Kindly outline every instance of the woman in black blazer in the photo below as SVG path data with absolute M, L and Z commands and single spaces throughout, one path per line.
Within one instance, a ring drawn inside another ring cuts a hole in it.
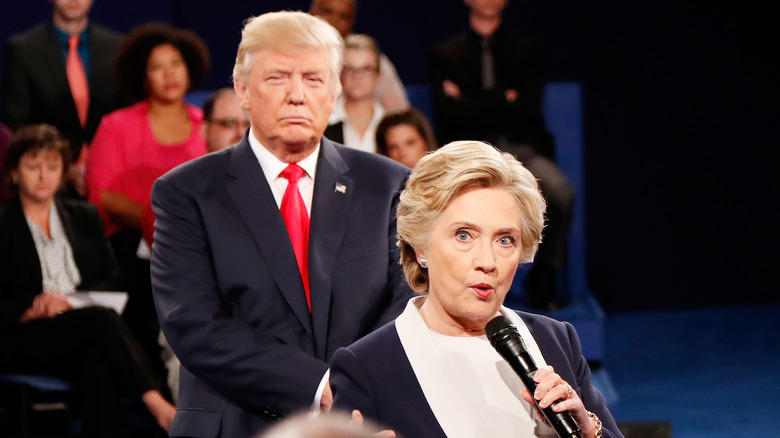
M 578 336 L 572 325 L 540 315 L 514 311 L 502 306 L 519 264 L 531 262 L 540 242 L 544 223 L 545 202 L 535 177 L 512 156 L 478 141 L 457 141 L 423 157 L 416 166 L 400 196 L 397 212 L 398 247 L 408 285 L 424 296 L 412 298 L 397 319 L 333 355 L 329 380 L 334 396 L 333 409 L 351 412 L 358 409 L 364 417 L 386 426 L 408 438 L 539 437 L 623 438 L 599 391 L 591 384 L 590 369 L 582 354 Z M 491 344 L 512 331 L 516 336 L 507 338 L 517 347 L 523 338 L 526 363 L 533 361 L 538 369 L 528 386 Z M 568 418 L 558 423 L 567 427 L 553 429 L 540 409 Z M 503 319 L 502 330 L 487 330 Z
M 19 129 L 13 140 L 5 163 L 18 195 L 0 211 L 0 344 L 3 348 L 0 364 L 0 372 L 37 373 L 61 376 L 77 381 L 82 393 L 81 416 L 86 436 L 119 436 L 119 396 L 126 394 L 141 399 L 163 429 L 167 430 L 176 410 L 159 392 L 148 364 L 121 319 L 113 310 L 96 306 L 74 309 L 64 294 L 76 290 L 121 290 L 118 268 L 106 239 L 95 207 L 80 201 L 57 199 L 55 195 L 62 184 L 69 156 L 68 143 L 55 128 L 48 125 L 33 125 Z

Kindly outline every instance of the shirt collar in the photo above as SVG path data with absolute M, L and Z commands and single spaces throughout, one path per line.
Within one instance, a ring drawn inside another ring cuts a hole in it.
M 68 42 L 70 35 L 61 29 L 54 23 L 53 25 L 57 39 L 62 47 L 66 50 L 68 49 Z M 79 33 L 79 47 L 85 46 L 87 44 L 88 32 L 88 25 Z
M 254 134 L 254 128 L 251 126 L 248 134 L 248 139 L 250 146 L 260 165 L 269 183 L 279 177 L 279 175 L 289 164 L 280 160 L 257 139 Z M 297 163 L 301 167 L 313 181 L 316 173 L 316 168 L 321 145 L 321 141 L 311 154 Z

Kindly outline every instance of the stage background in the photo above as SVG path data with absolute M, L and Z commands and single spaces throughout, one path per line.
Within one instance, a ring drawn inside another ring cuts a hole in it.
M 554 0 L 510 2 L 505 23 L 518 32 L 537 38 L 547 50 L 549 80 L 578 80 L 584 85 L 585 167 L 587 193 L 588 273 L 592 290 L 608 311 L 779 302 L 780 278 L 777 273 L 780 213 L 777 203 L 780 111 L 777 58 L 778 27 L 768 5 L 717 1 L 673 2 L 580 2 Z M 308 1 L 169 0 L 95 1 L 93 21 L 124 32 L 143 21 L 158 20 L 195 30 L 205 39 L 211 51 L 213 67 L 203 88 L 212 89 L 228 84 L 244 18 L 277 9 L 307 9 Z M 457 0 L 361 0 L 355 31 L 373 34 L 393 61 L 406 85 L 427 82 L 426 54 L 430 46 L 466 26 L 466 7 Z M 51 4 L 43 0 L 4 0 L 0 20 L 0 41 L 49 17 Z

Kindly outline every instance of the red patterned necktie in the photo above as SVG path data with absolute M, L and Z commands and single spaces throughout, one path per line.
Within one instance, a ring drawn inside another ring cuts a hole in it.
M 308 306 L 311 313 L 311 301 L 309 285 L 308 262 L 308 243 L 310 220 L 307 210 L 298 188 L 298 181 L 305 172 L 302 168 L 295 163 L 290 163 L 279 175 L 289 181 L 281 202 L 281 212 L 287 227 L 303 282 Z
M 89 91 L 86 73 L 81 59 L 78 52 L 79 34 L 70 36 L 68 42 L 69 48 L 66 61 L 66 72 L 71 91 L 78 115 L 80 123 L 83 128 L 86 124 L 89 105 Z

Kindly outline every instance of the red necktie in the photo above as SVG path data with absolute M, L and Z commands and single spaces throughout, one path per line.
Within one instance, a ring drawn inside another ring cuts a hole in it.
M 86 125 L 89 102 L 89 91 L 86 73 L 81 59 L 78 52 L 79 34 L 70 36 L 68 41 L 69 49 L 66 61 L 66 72 L 71 91 L 78 115 L 80 123 L 83 128 Z
M 298 188 L 298 181 L 305 171 L 295 163 L 290 163 L 279 175 L 289 181 L 281 202 L 281 212 L 288 230 L 302 278 L 309 310 L 311 313 L 311 301 L 309 285 L 308 264 L 308 243 L 310 220 L 307 210 Z

